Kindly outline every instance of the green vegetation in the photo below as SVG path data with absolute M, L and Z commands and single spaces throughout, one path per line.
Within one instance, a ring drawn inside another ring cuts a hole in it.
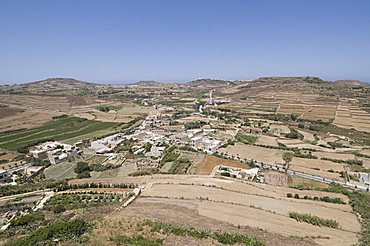
M 91 170 L 89 166 L 86 162 L 78 162 L 77 165 L 74 170 L 77 175 L 77 178 L 80 179 L 85 178 L 89 178 L 91 177 L 90 172 Z
M 302 139 L 305 137 L 295 129 L 293 128 L 288 128 L 290 129 L 290 133 L 289 133 L 285 135 L 287 138 L 296 139 Z
M 253 144 L 257 141 L 258 137 L 259 136 L 254 135 L 250 135 L 238 133 L 235 137 L 235 139 L 243 143 L 248 144 Z
M 206 124 L 206 122 L 202 121 L 194 121 L 192 122 L 188 122 L 184 124 L 184 126 L 186 130 L 191 129 L 201 128 L 202 126 Z
M 308 200 L 322 201 L 325 202 L 339 204 L 347 204 L 340 198 L 332 198 L 328 196 L 320 197 L 314 196 L 316 197 L 311 197 L 306 195 L 306 196 L 303 197 L 303 199 Z M 293 197 L 292 193 L 287 193 L 287 197 L 289 198 L 293 198 Z M 294 197 L 296 199 L 301 199 L 299 195 L 300 194 L 295 194 Z
M 359 157 L 368 158 L 370 159 L 370 155 L 363 154 L 358 152 L 356 152 L 353 154 Z
M 23 246 L 46 245 L 56 245 L 58 241 L 59 243 L 67 240 L 74 240 L 79 241 L 81 235 L 82 235 L 88 230 L 89 226 L 86 222 L 81 219 L 78 219 L 70 221 L 60 221 L 48 226 L 40 228 L 32 233 L 27 237 L 14 240 L 9 240 L 4 246 Z
M 296 121 L 298 119 L 299 115 L 297 114 L 291 114 L 290 117 L 292 121 Z
M 179 236 L 189 236 L 194 237 L 200 239 L 207 238 L 211 238 L 222 244 L 230 245 L 237 244 L 241 244 L 251 246 L 259 246 L 264 245 L 264 243 L 252 236 L 242 234 L 213 231 L 207 230 L 197 229 L 192 227 L 176 225 L 173 225 L 165 223 L 146 220 L 140 226 L 148 226 L 151 228 L 151 232 L 161 233 L 168 234 L 173 234 Z
M 294 156 L 296 157 L 308 159 L 318 159 L 318 157 L 311 154 L 313 153 L 311 151 L 306 154 L 302 153 L 301 152 L 298 148 L 297 150 L 294 150 Z
M 78 174 L 88 171 L 86 172 L 90 171 L 90 168 L 86 162 L 78 162 L 77 165 L 74 170 L 77 174 Z
M 342 148 L 343 146 L 343 144 L 338 142 L 327 142 L 329 146 L 331 146 L 332 149 L 338 148 Z
M 132 177 L 141 176 L 151 175 L 154 174 L 159 173 L 159 170 L 156 168 L 149 168 L 151 169 L 140 170 L 129 174 L 129 176 L 134 176 Z
M 305 214 L 294 212 L 289 212 L 289 217 L 294 219 L 299 222 L 303 222 L 312 224 L 316 226 L 323 226 L 333 228 L 337 228 L 339 227 L 339 223 L 337 221 L 330 219 L 324 219 L 314 215 L 309 214 Z
M 48 140 L 53 140 L 57 141 L 64 140 L 95 132 L 101 130 L 117 127 L 120 124 L 114 123 L 93 121 L 81 118 L 73 117 L 66 118 L 61 118 L 53 120 L 40 127 L 22 130 L 14 132 L 9 132 L 5 134 L 0 134 L 0 147 L 5 149 L 22 152 L 27 152 L 29 147 Z
M 363 165 L 363 161 L 361 160 L 353 159 L 355 160 L 345 160 L 337 159 L 322 157 L 321 160 L 326 160 L 331 161 L 337 163 L 344 163 L 350 165 Z
M 63 212 L 63 207 L 65 211 L 66 210 L 82 208 L 90 207 L 95 206 L 100 206 L 108 204 L 115 203 L 119 202 L 123 198 L 122 195 L 112 194 L 101 192 L 96 192 L 90 191 L 92 192 L 85 192 L 65 193 L 59 194 L 51 198 L 45 205 L 45 209 L 55 211 L 53 212 L 58 213 Z
M 181 158 L 176 160 L 175 160 L 171 167 L 168 171 L 168 173 L 173 174 L 185 174 L 190 166 L 191 166 L 191 161 L 187 159 Z
M 0 189 L 0 197 L 14 195 L 16 194 L 20 194 L 34 191 L 39 190 L 50 188 L 54 188 L 59 186 L 63 183 L 59 182 L 55 182 L 47 181 L 48 182 L 28 183 L 22 184 L 15 186 L 1 186 Z
M 43 214 L 37 213 L 32 213 L 34 214 L 30 214 L 24 215 L 20 217 L 13 220 L 12 219 L 11 226 L 13 227 L 27 225 L 37 221 L 43 221 L 45 218 Z
M 256 114 L 257 116 L 261 116 L 266 119 L 275 121 L 279 121 L 286 122 L 291 120 L 291 117 L 289 115 L 277 114 Z
M 117 111 L 123 108 L 124 107 L 123 103 L 122 105 L 104 105 L 97 107 L 98 110 L 102 112 Z
M 109 239 L 117 244 L 121 244 L 123 243 L 128 245 L 143 246 L 158 246 L 162 245 L 163 241 L 162 239 L 157 239 L 144 237 L 141 235 L 125 236 L 127 235 L 118 235 L 120 236 L 116 236 Z
M 282 156 L 283 159 L 286 164 L 289 164 L 291 161 L 293 157 L 293 153 L 289 152 L 284 152 Z
M 171 162 L 176 160 L 176 159 L 181 155 L 177 153 L 172 150 L 167 150 L 163 156 L 160 162 L 161 166 L 162 165 L 167 162 Z
M 350 203 L 352 207 L 355 212 L 360 214 L 362 219 L 362 232 L 363 236 L 361 240 L 359 245 L 361 246 L 365 246 L 370 245 L 370 193 L 366 192 L 361 192 L 355 191 L 350 193 L 349 192 Z

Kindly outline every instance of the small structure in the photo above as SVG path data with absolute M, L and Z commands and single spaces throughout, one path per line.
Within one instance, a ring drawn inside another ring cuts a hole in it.
M 370 173 L 367 173 L 359 172 L 358 176 L 359 178 L 359 182 L 363 183 L 367 186 L 369 187 L 370 185 Z

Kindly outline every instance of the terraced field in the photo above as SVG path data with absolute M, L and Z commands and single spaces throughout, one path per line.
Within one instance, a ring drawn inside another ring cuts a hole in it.
M 114 128 L 120 124 L 114 123 L 93 121 L 74 117 L 69 117 L 67 118 L 59 119 L 51 121 L 40 127 L 28 129 L 22 129 L 14 131 L 11 131 L 0 133 L 0 147 L 5 149 L 18 151 L 38 143 L 39 142 L 44 140 L 51 139 L 58 141 L 64 140 L 110 128 Z

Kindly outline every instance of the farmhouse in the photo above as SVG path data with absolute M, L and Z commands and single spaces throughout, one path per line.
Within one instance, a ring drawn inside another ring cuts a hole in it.
M 75 156 L 81 153 L 80 149 L 77 147 L 70 145 L 57 142 L 46 142 L 34 147 L 28 152 L 35 158 L 39 160 L 47 160 L 52 164 L 57 164 L 64 161 L 69 157 L 71 156 Z
M 217 171 L 219 173 L 224 176 L 228 176 L 240 179 L 251 180 L 258 176 L 259 168 L 245 169 L 241 168 L 237 168 L 226 166 L 220 166 Z

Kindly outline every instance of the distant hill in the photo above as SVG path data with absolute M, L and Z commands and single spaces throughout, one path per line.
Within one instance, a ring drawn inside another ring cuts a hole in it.
M 201 78 L 203 79 L 199 79 L 185 83 L 186 86 L 195 87 L 220 87 L 224 86 L 235 85 L 235 82 L 231 81 L 223 80 L 212 79 L 206 78 Z
M 80 86 L 93 85 L 91 86 L 98 85 L 95 83 L 82 81 L 71 78 L 48 78 L 48 79 L 37 81 L 26 83 L 21 85 L 47 85 L 60 86 L 64 85 L 64 86 L 68 85 L 75 86 Z
M 338 81 L 334 81 L 335 85 L 346 86 L 368 86 L 370 85 L 364 82 L 362 82 L 358 80 L 336 80 Z
M 93 94 L 96 89 L 101 85 L 89 82 L 82 81 L 70 78 L 48 78 L 48 79 L 10 86 L 5 87 L 0 91 L 7 93 L 34 93 L 38 94 L 42 93 L 61 94 L 65 94 L 67 95 L 73 92 L 73 94 L 79 94 L 84 95 L 89 94 Z
M 157 86 L 161 84 L 162 83 L 160 83 L 156 81 L 150 80 L 148 81 L 140 81 L 133 83 L 132 83 L 128 85 L 143 86 Z

